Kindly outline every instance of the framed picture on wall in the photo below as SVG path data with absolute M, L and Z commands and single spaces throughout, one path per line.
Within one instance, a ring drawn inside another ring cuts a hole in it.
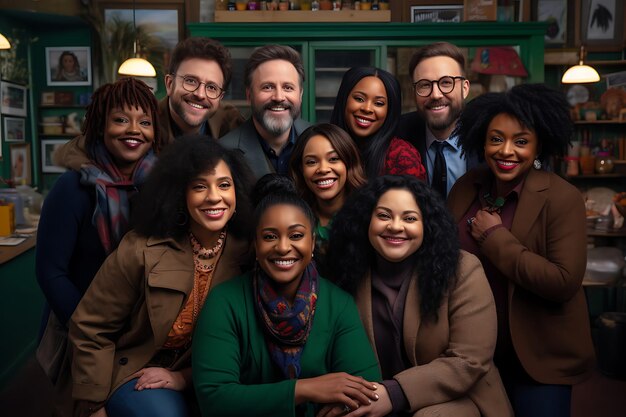
M 30 144 L 26 143 L 22 143 L 20 144 L 10 144 L 10 155 L 11 177 L 16 185 L 29 185 L 32 183 L 31 170 L 31 157 Z
M 3 117 L 3 133 L 4 139 L 8 142 L 23 142 L 25 139 L 25 130 L 26 126 L 25 123 L 26 119 L 22 118 L 8 117 Z
M 581 3 L 581 38 L 583 43 L 592 50 L 594 46 L 600 47 L 604 50 L 622 50 L 624 42 L 624 21 L 625 17 L 623 0 L 582 0 Z
M 69 139 L 47 139 L 45 140 L 41 140 L 41 150 L 42 172 L 45 173 L 62 173 L 66 171 L 66 169 L 62 167 L 56 166 L 53 162 L 52 156 L 56 149 L 69 141 Z
M 27 89 L 25 86 L 2 80 L 0 83 L 0 113 L 7 115 L 26 117 L 27 113 Z
M 438 6 L 434 5 L 435 6 L 411 6 L 411 23 L 427 23 L 452 22 L 457 23 L 463 20 L 463 5 L 442 5 Z
M 91 68 L 91 56 L 90 47 L 45 47 L 47 86 L 74 86 L 91 85 L 92 81 Z
M 546 22 L 548 26 L 544 40 L 546 44 L 563 44 L 566 42 L 567 26 L 567 0 L 537 0 L 536 11 L 537 21 Z
M 464 21 L 496 21 L 497 19 L 498 0 L 464 0 Z

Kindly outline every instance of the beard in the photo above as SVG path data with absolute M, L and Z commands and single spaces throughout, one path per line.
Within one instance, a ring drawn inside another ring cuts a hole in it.
M 212 115 L 217 111 L 217 108 L 207 108 L 205 116 L 201 118 L 195 117 L 190 116 L 185 110 L 183 103 L 183 98 L 179 96 L 178 100 L 174 100 L 170 99 L 171 110 L 181 119 L 189 126 L 195 128 L 200 126 L 209 120 Z
M 277 103 L 273 102 L 259 106 L 253 106 L 252 111 L 252 116 L 267 132 L 273 135 L 278 136 L 288 131 L 292 127 L 294 120 L 298 118 L 300 114 L 300 109 L 294 107 L 290 102 L 285 101 Z M 274 115 L 270 109 L 279 105 L 285 107 L 289 112 L 288 116 L 282 115 Z
M 425 120 L 427 125 L 431 131 L 442 131 L 447 129 L 451 126 L 455 125 L 464 107 L 464 101 L 457 102 L 443 98 L 438 100 L 428 100 L 424 105 L 425 109 L 417 108 L 418 114 Z M 425 110 L 426 109 L 437 106 L 443 104 L 448 104 L 448 114 L 444 117 L 436 116 Z

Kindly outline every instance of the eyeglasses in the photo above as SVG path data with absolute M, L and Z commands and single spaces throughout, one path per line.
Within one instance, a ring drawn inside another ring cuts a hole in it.
M 418 96 L 423 97 L 428 97 L 431 95 L 433 88 L 433 84 L 436 83 L 439 89 L 443 94 L 449 94 L 454 90 L 456 79 L 464 80 L 467 78 L 460 76 L 444 76 L 437 80 L 432 80 L 434 81 L 423 79 L 419 80 L 413 84 L 415 92 Z
M 185 90 L 189 92 L 195 92 L 203 83 L 205 87 L 206 96 L 211 99 L 217 99 L 224 93 L 223 89 L 214 83 L 210 82 L 206 83 L 200 81 L 193 77 L 189 76 L 185 76 L 174 74 L 175 76 L 183 79 L 182 85 Z

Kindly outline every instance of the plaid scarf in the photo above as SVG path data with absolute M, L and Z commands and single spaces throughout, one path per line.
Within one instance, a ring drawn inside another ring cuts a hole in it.
M 138 161 L 129 180 L 125 180 L 102 142 L 98 142 L 94 149 L 95 159 L 92 164 L 85 165 L 80 169 L 81 177 L 80 184 L 95 186 L 96 194 L 96 204 L 92 219 L 92 223 L 96 228 L 101 241 L 107 255 L 111 253 L 118 245 L 124 234 L 128 231 L 130 214 L 129 200 L 137 191 L 137 187 L 144 183 L 156 160 L 152 149 Z
M 302 274 L 301 281 L 292 306 L 290 306 L 286 299 L 276 293 L 270 284 L 271 279 L 258 265 L 254 273 L 253 282 L 257 313 L 263 323 L 267 337 L 266 341 L 272 358 L 275 363 L 279 367 L 286 378 L 291 379 L 298 378 L 301 372 L 300 359 L 303 349 L 311 329 L 314 315 L 317 297 L 318 273 L 312 261 Z

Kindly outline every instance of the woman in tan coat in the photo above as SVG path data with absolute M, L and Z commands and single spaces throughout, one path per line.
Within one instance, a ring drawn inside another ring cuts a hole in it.
M 251 173 L 238 155 L 224 149 L 212 139 L 199 136 L 178 139 L 163 153 L 138 199 L 136 228 L 123 239 L 116 251 L 107 258 L 72 317 L 70 325 L 70 340 L 73 351 L 72 374 L 76 416 L 141 416 L 186 417 L 188 413 L 185 397 L 192 392 L 190 349 L 192 333 L 208 292 L 218 283 L 241 273 L 248 258 L 251 210 L 248 201 Z
M 513 415 L 497 370 L 492 361 L 496 338 L 496 319 L 494 302 L 482 268 L 476 257 L 460 250 L 453 221 L 439 197 L 429 186 L 414 177 L 404 176 L 382 176 L 357 191 L 355 197 L 347 202 L 337 216 L 331 231 L 329 253 L 329 271 L 343 287 L 353 294 L 370 340 L 376 351 L 384 380 L 378 390 L 379 400 L 351 412 L 349 416 L 406 416 L 505 417 Z M 339 407 L 325 409 L 327 416 L 339 415 Z
M 475 99 L 466 107 L 461 118 L 460 143 L 465 152 L 481 154 L 487 166 L 470 171 L 456 182 L 448 198 L 448 204 L 458 224 L 462 248 L 478 256 L 484 267 L 495 299 L 498 317 L 498 339 L 494 360 L 500 371 L 517 417 L 570 417 L 571 386 L 587 378 L 593 368 L 593 353 L 588 312 L 584 293 L 581 285 L 586 265 L 586 238 L 584 201 L 578 190 L 554 173 L 541 169 L 543 164 L 552 157 L 563 155 L 573 132 L 568 105 L 563 94 L 542 85 L 518 85 L 505 93 L 486 94 Z

